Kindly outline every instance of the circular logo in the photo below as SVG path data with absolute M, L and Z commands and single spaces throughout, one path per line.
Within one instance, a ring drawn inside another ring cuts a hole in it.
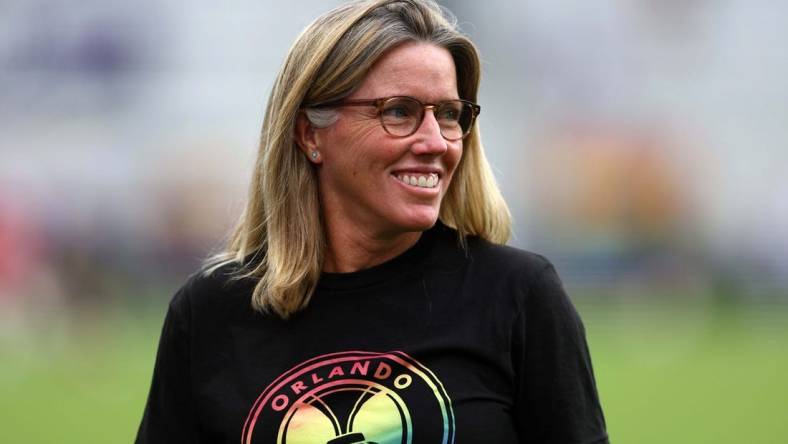
M 450 399 L 440 382 L 430 370 L 403 352 L 378 353 L 354 351 L 323 355 L 299 364 L 272 382 L 260 395 L 247 416 L 242 435 L 242 444 L 266 443 L 289 444 L 392 444 L 431 443 L 454 444 L 455 426 Z

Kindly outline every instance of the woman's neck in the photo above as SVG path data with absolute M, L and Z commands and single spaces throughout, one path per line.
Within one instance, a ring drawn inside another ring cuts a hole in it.
M 327 245 L 323 268 L 323 272 L 344 273 L 359 271 L 383 263 L 400 255 L 417 243 L 422 233 L 418 231 L 414 232 L 404 232 L 393 235 L 367 232 L 356 227 L 343 229 L 335 227 L 326 226 Z

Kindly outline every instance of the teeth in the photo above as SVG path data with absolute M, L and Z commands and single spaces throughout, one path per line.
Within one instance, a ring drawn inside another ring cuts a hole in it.
M 426 175 L 406 175 L 404 174 L 396 176 L 398 180 L 404 183 L 409 185 L 414 186 L 425 188 L 433 188 L 437 185 L 439 180 L 437 174 L 433 174 Z

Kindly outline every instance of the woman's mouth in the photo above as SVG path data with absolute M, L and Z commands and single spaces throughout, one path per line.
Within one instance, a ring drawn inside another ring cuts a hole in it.
M 432 173 L 427 174 L 411 173 L 409 174 L 405 173 L 393 175 L 401 182 L 405 184 L 422 188 L 435 188 L 439 182 L 439 178 L 438 174 Z

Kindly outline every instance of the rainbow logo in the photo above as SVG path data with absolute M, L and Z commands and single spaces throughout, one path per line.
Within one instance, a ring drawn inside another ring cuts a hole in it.
M 352 351 L 322 355 L 299 364 L 273 381 L 257 398 L 246 419 L 242 434 L 242 444 L 266 443 L 291 444 L 404 444 L 419 443 L 454 444 L 455 424 L 450 399 L 441 383 L 430 370 L 406 354 L 398 351 L 383 353 Z

